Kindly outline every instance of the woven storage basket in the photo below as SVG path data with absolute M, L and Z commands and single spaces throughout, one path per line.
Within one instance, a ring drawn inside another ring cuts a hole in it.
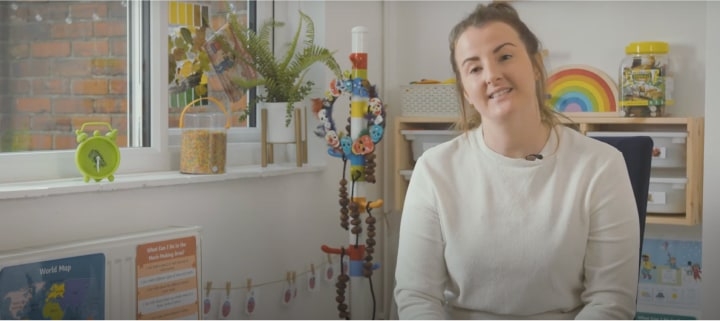
M 411 85 L 401 86 L 401 107 L 402 115 L 407 116 L 446 116 L 455 117 L 460 115 L 460 107 L 459 98 L 455 84 L 417 84 Z

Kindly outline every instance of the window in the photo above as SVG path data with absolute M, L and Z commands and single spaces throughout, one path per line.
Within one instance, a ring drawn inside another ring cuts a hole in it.
M 168 79 L 168 62 L 169 8 L 172 2 L 177 6 L 180 1 L 77 1 L 26 1 L 0 2 L 0 80 L 3 89 L 0 100 L 0 183 L 62 178 L 81 177 L 74 164 L 74 152 L 77 145 L 75 131 L 88 121 L 105 122 L 118 131 L 117 142 L 121 150 L 121 164 L 118 173 L 169 170 L 172 163 L 173 128 L 176 124 L 178 110 L 170 106 Z M 262 4 L 258 10 L 255 1 L 186 1 L 192 6 L 206 8 L 210 27 L 216 29 L 229 9 L 245 14 L 251 24 L 259 16 L 269 18 L 271 10 L 264 9 L 271 4 Z M 231 132 L 229 137 L 251 137 L 255 130 L 234 120 L 238 130 Z M 221 95 L 213 81 L 213 72 L 209 71 L 207 84 L 211 95 Z M 239 113 L 244 104 L 232 106 L 234 113 Z

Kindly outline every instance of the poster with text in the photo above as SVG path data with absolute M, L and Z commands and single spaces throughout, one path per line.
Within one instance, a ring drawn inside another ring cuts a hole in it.
M 36 262 L 0 268 L 0 320 L 18 320 L 22 319 L 39 320 L 54 320 L 105 319 L 105 255 L 101 253 Z
M 156 320 L 161 319 L 199 319 L 199 298 L 197 262 L 197 245 L 195 236 L 186 237 L 138 245 L 136 258 L 137 284 L 137 320 L 150 319 Z

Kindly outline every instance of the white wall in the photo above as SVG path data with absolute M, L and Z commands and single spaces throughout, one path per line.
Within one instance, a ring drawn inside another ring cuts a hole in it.
M 715 165 L 720 163 L 720 152 L 713 146 L 720 146 L 720 111 L 718 107 L 720 103 L 720 62 L 716 59 L 708 59 L 706 66 L 706 79 L 705 140 L 703 220 L 702 227 L 703 231 L 702 235 L 703 249 L 702 253 L 703 265 L 703 271 L 710 271 L 703 274 L 702 309 L 702 318 L 707 319 L 720 319 L 720 306 L 717 299 L 720 295 L 720 268 L 720 252 L 716 247 L 720 242 L 720 203 L 717 193 L 720 189 L 720 168 Z M 717 33 L 720 29 L 720 2 L 708 2 L 706 19 L 707 23 L 706 32 L 706 57 L 717 57 L 720 50 L 720 38 Z
M 337 189 L 334 185 L 336 171 L 329 169 L 324 173 L 313 173 L 273 178 L 249 179 L 217 183 L 195 184 L 161 188 L 154 188 L 0 201 L 0 221 L 0 251 L 135 231 L 171 225 L 202 225 L 202 282 L 213 281 L 215 287 L 224 287 L 225 282 L 230 281 L 236 286 L 244 286 L 246 277 L 253 278 L 255 284 L 284 278 L 287 271 L 295 270 L 299 273 L 310 268 L 310 264 L 324 262 L 326 256 L 319 250 L 322 244 L 334 245 L 347 243 L 346 233 L 340 228 L 336 207 Z M 264 319 L 310 318 L 323 319 L 336 318 L 334 285 L 319 282 L 321 291 L 306 294 L 300 282 L 298 301 L 288 307 L 281 307 L 282 282 L 258 288 L 256 317 Z M 238 295 L 245 293 L 238 290 L 233 292 Z

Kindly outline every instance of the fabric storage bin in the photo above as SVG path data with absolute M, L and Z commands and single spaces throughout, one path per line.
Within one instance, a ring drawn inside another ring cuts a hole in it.
M 655 177 L 651 176 L 649 185 L 647 209 L 647 213 L 670 214 L 678 214 L 685 213 L 686 206 L 686 187 L 687 179 L 684 177 Z
M 413 159 L 417 161 L 424 151 L 439 144 L 450 140 L 460 134 L 460 131 L 448 130 L 401 130 L 401 134 L 404 135 L 407 140 L 411 142 L 411 147 L 413 155 Z
M 416 84 L 412 85 L 401 86 L 401 112 L 403 116 L 437 116 L 460 117 L 460 104 L 456 86 L 455 84 Z
M 686 148 L 687 132 L 588 132 L 587 136 L 593 137 L 606 136 L 650 136 L 654 143 L 652 162 L 652 167 L 661 168 L 677 168 L 686 166 Z

